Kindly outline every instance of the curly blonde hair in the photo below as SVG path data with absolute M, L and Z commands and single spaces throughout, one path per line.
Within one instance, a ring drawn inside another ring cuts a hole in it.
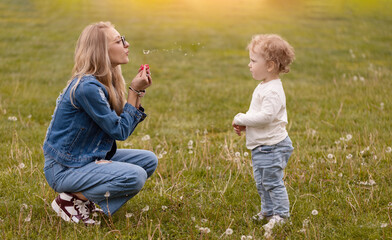
M 264 57 L 266 61 L 274 61 L 276 68 L 277 73 L 288 73 L 290 70 L 289 65 L 294 61 L 295 57 L 294 48 L 286 41 L 278 35 L 274 34 L 262 34 L 258 35 L 254 35 L 251 41 L 246 48 L 253 52 L 259 54 Z

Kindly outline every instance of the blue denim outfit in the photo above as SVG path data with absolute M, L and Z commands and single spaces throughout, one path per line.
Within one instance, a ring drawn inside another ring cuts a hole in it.
M 284 169 L 293 150 L 292 142 L 288 136 L 284 140 L 274 145 L 262 145 L 257 147 L 252 150 L 252 157 L 254 177 L 257 189 L 261 199 L 261 211 L 262 215 L 267 216 L 278 215 L 285 218 L 289 217 L 289 201 L 287 191 L 283 181 Z
M 45 161 L 44 173 L 50 186 L 57 192 L 80 192 L 90 200 L 98 204 L 105 212 L 113 214 L 123 204 L 139 192 L 147 178 L 152 174 L 157 166 L 158 160 L 152 152 L 141 150 L 116 150 L 115 140 L 124 140 L 128 138 L 137 126 L 146 116 L 143 108 L 137 109 L 130 104 L 126 103 L 119 117 L 115 111 L 111 109 L 108 101 L 109 95 L 104 85 L 91 75 L 86 75 L 81 78 L 80 82 L 72 96 L 73 103 L 72 105 L 70 92 L 78 79 L 74 79 L 58 98 L 52 120 L 48 128 L 43 146 Z M 94 161 L 103 159 L 112 160 L 112 163 L 98 164 Z M 111 193 L 107 200 L 104 196 L 106 192 Z

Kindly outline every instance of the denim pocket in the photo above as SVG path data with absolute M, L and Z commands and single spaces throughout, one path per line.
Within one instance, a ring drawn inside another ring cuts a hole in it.
M 264 154 L 268 154 L 273 152 L 275 150 L 276 146 L 274 145 L 261 145 L 263 146 L 259 146 L 258 149 L 259 152 Z

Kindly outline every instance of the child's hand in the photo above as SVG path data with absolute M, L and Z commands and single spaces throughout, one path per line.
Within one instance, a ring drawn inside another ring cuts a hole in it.
M 234 122 L 233 120 L 232 125 L 235 131 L 238 136 L 241 136 L 241 132 L 246 130 L 246 126 L 241 126 L 234 123 Z

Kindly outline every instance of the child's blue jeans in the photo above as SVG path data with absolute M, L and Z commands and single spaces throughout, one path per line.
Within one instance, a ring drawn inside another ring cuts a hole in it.
M 287 191 L 283 181 L 284 169 L 293 150 L 292 142 L 288 136 L 282 141 L 274 145 L 261 145 L 252 150 L 252 157 L 254 177 L 257 189 L 261 199 L 261 213 L 265 216 L 279 215 L 280 216 L 286 218 L 290 216 L 289 211 L 289 201 Z
M 107 215 L 113 214 L 125 203 L 139 192 L 144 185 L 147 178 L 151 176 L 157 167 L 158 161 L 154 153 L 145 150 L 125 149 L 118 149 L 109 163 L 100 163 L 92 162 L 82 167 L 74 168 L 64 166 L 45 155 L 45 164 L 44 171 L 48 184 L 58 193 L 64 192 L 73 193 L 80 192 L 88 199 L 98 204 Z

